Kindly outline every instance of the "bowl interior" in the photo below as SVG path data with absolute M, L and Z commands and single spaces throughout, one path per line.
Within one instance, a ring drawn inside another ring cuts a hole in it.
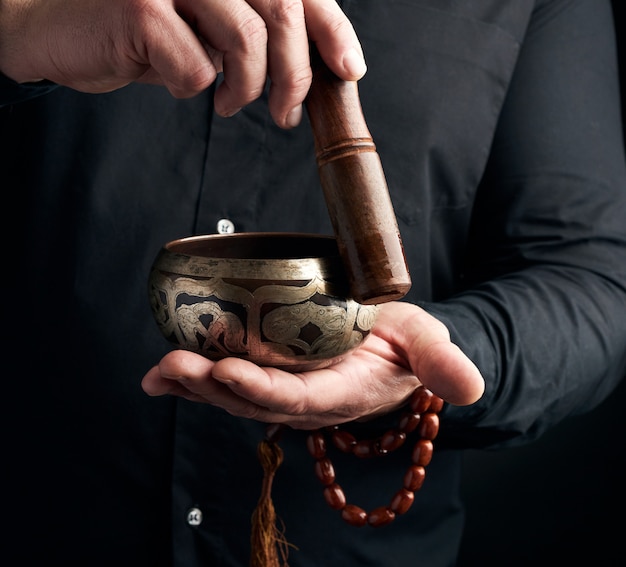
M 311 234 L 291 233 L 239 233 L 227 235 L 219 234 L 188 237 L 169 242 L 165 245 L 165 249 L 174 253 L 205 258 L 228 259 L 253 259 L 284 260 L 311 258 L 338 258 L 339 254 L 335 239 L 331 236 Z

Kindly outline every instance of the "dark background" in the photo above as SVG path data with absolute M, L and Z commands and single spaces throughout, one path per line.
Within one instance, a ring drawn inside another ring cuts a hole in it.
M 467 452 L 463 489 L 467 508 L 467 527 L 458 567 L 524 567 L 538 564 L 560 566 L 572 564 L 594 567 L 622 567 L 626 562 L 626 380 L 613 395 L 592 413 L 567 420 L 536 442 L 526 447 L 499 452 Z M 613 0 L 613 6 L 616 17 L 622 86 L 622 106 L 626 115 L 626 0 Z

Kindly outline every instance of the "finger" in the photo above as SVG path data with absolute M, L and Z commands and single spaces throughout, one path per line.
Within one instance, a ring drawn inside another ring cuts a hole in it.
M 151 368 L 142 379 L 141 386 L 144 392 L 150 396 L 160 396 L 170 394 L 176 395 L 180 388 L 178 384 L 169 380 L 163 380 L 158 365 Z
M 148 371 L 142 380 L 141 387 L 149 396 L 173 395 L 187 398 L 192 394 L 197 394 L 188 388 L 189 383 L 195 380 L 199 380 L 210 376 L 213 362 L 199 355 L 186 351 L 176 350 L 169 353 L 155 366 Z
M 322 58 L 332 71 L 344 80 L 351 81 L 359 80 L 365 75 L 367 68 L 363 53 L 362 47 L 352 24 L 346 17 L 338 3 L 334 0 L 303 0 L 309 38 L 315 43 Z
M 311 408 L 308 403 L 309 394 L 307 382 L 302 379 L 302 375 L 289 373 L 275 368 L 260 367 L 248 361 L 235 358 L 227 358 L 217 362 L 213 370 L 213 375 L 215 379 L 228 386 L 232 391 L 257 404 L 269 408 L 272 412 L 290 415 L 298 415 L 313 411 L 316 413 L 320 411 L 319 407 Z
M 182 350 L 177 350 L 169 353 L 154 367 L 145 375 L 142 381 L 142 388 L 149 396 L 172 395 L 196 402 L 209 403 L 237 416 L 258 419 L 259 412 L 267 410 L 241 397 L 225 385 L 215 380 L 212 375 L 213 362 L 197 354 Z
M 141 384 L 142 388 L 147 395 L 155 397 L 167 395 L 184 398 L 190 401 L 201 402 L 203 398 L 188 390 L 184 382 L 183 377 L 169 378 L 164 378 L 160 371 L 159 366 L 154 366 L 143 378 Z
M 205 47 L 189 25 L 172 10 L 172 12 L 154 13 L 152 18 L 138 19 L 140 28 L 133 33 L 143 39 L 137 47 L 138 56 L 145 59 L 151 68 L 141 77 L 143 82 L 164 84 L 174 97 L 183 98 L 194 96 L 206 88 L 216 80 L 218 69 Z
M 363 345 L 340 362 L 326 368 L 294 374 L 277 368 L 261 367 L 239 359 L 225 359 L 217 363 L 213 370 L 214 378 L 228 385 L 234 392 L 275 413 L 293 418 L 300 417 L 304 420 L 319 419 L 335 423 L 347 421 L 393 409 L 403 402 L 419 384 L 416 377 L 410 371 L 398 366 L 392 361 L 380 357 L 375 347 L 370 350 Z
M 248 0 L 265 21 L 268 33 L 268 73 L 270 81 L 269 111 L 276 123 L 283 128 L 291 128 L 298 125 L 302 116 L 302 104 L 309 90 L 312 74 L 310 66 L 309 45 L 303 5 L 300 0 Z
M 204 43 L 217 52 L 221 52 L 223 59 L 223 81 L 216 91 L 214 100 L 215 110 L 220 116 L 231 116 L 261 95 L 265 86 L 267 75 L 267 28 L 261 16 L 245 0 L 231 0 L 227 2 L 220 0 L 182 0 L 177 7 L 187 20 L 193 22 L 197 32 Z
M 174 90 L 174 86 L 168 89 L 172 95 L 178 98 L 184 98 L 193 96 L 205 88 L 205 82 L 207 86 L 213 83 L 223 68 L 223 55 L 199 38 L 202 45 L 209 59 L 209 68 L 207 74 L 206 81 L 201 84 L 194 87 L 186 93 L 181 89 Z M 155 85 L 165 85 L 163 75 L 150 65 L 145 72 L 138 78 L 136 82 Z

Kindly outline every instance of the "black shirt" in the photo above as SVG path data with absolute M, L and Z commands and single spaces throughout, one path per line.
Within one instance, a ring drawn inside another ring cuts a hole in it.
M 291 543 L 290 566 L 351 565 L 453 565 L 464 516 L 458 494 L 461 448 L 512 446 L 535 438 L 567 416 L 594 408 L 623 378 L 626 364 L 626 171 L 620 125 L 618 82 L 610 4 L 596 0 L 485 0 L 469 3 L 434 0 L 361 0 L 341 2 L 364 46 L 369 71 L 359 84 L 364 113 L 385 169 L 414 284 L 407 300 L 418 302 L 448 325 L 453 339 L 478 365 L 486 380 L 486 395 L 472 407 L 446 407 L 425 483 L 410 511 L 385 528 L 352 528 L 326 506 L 302 432 L 288 431 L 281 441 L 286 456 L 274 483 L 274 501 Z M 1 553 L 24 564 L 231 566 L 248 563 L 250 518 L 260 492 L 262 471 L 255 455 L 264 424 L 235 418 L 218 409 L 171 398 L 148 398 L 139 387 L 143 375 L 169 348 L 152 319 L 146 293 L 149 266 L 163 243 L 180 236 L 216 232 L 222 218 L 233 222 L 236 231 L 332 232 L 317 173 L 309 124 L 285 132 L 272 124 L 264 97 L 227 120 L 212 113 L 212 89 L 190 100 L 175 100 L 161 87 L 133 85 L 109 94 L 87 95 L 47 84 L 19 87 L 5 79 L 2 85 L 0 169 L 5 198 L 5 257 L 8 351 L 18 370 L 9 374 L 4 448 L 8 456 L 7 511 L 14 520 Z M 338 479 L 350 501 L 368 509 L 388 503 L 409 464 L 411 443 L 391 455 L 368 461 L 335 456 Z M 394 416 L 352 426 L 359 435 L 381 434 Z M 203 513 L 200 525 L 188 524 L 189 513 Z

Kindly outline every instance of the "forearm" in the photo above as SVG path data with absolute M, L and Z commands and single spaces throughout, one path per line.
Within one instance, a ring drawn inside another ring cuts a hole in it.
M 605 398 L 625 375 L 626 331 L 626 171 L 620 121 L 615 52 L 607 4 L 580 1 L 560 12 L 545 10 L 529 30 L 500 120 L 485 177 L 478 194 L 465 274 L 466 290 L 445 302 L 425 306 L 449 326 L 454 340 L 477 363 L 486 381 L 486 396 L 472 408 L 448 408 L 445 422 L 457 441 L 474 447 L 519 442 L 535 438 L 569 414 L 588 411 Z M 544 5 L 558 8 L 557 1 Z
M 448 406 L 444 422 L 455 442 L 475 446 L 493 446 L 503 443 L 519 444 L 536 438 L 567 416 L 591 410 L 609 395 L 623 377 L 626 360 L 626 322 L 623 309 L 626 287 L 576 269 L 540 268 L 485 285 L 482 289 L 440 304 L 424 307 L 448 326 L 453 340 L 478 366 L 486 381 L 485 395 L 476 405 L 464 408 Z

